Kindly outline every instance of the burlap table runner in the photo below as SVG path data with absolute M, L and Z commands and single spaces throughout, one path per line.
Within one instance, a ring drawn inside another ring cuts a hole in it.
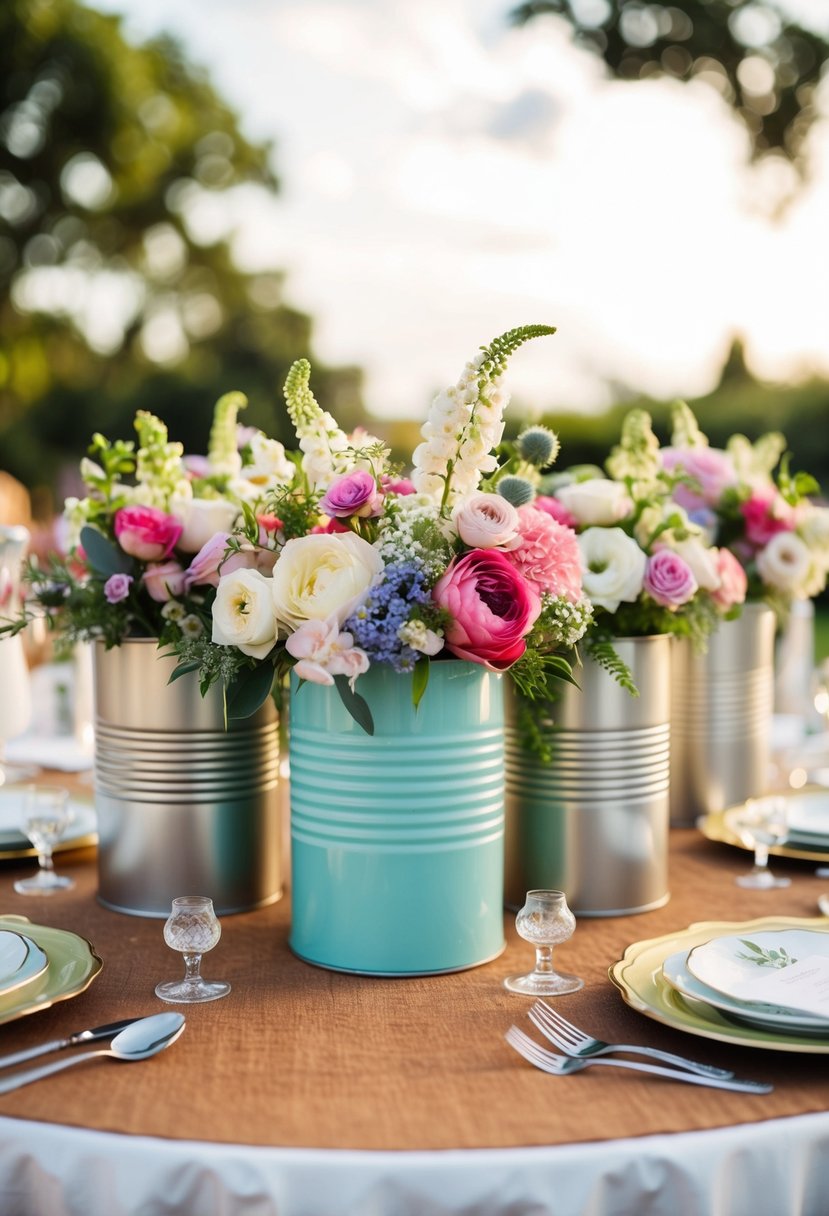
M 504 975 L 529 968 L 532 951 L 515 936 L 512 915 L 506 915 L 508 950 L 488 965 L 455 975 L 400 980 L 360 978 L 317 969 L 294 958 L 287 946 L 290 911 L 288 897 L 269 909 L 223 918 L 223 940 L 204 960 L 204 974 L 229 979 L 234 987 L 228 999 L 188 1009 L 185 1035 L 167 1052 L 144 1063 L 93 1062 L 0 1098 L 0 1114 L 126 1133 L 260 1145 L 404 1150 L 543 1145 L 709 1128 L 824 1110 L 829 1099 L 829 1057 L 740 1048 L 670 1030 L 626 1007 L 606 973 L 628 943 L 669 933 L 700 919 L 745 919 L 772 914 L 814 916 L 817 896 L 826 887 L 809 863 L 775 862 L 794 879 L 789 889 L 756 893 L 735 887 L 733 877 L 751 863 L 748 855 L 685 831 L 672 834 L 671 901 L 661 910 L 634 917 L 580 920 L 575 937 L 558 951 L 558 964 L 585 977 L 585 990 L 560 1000 L 559 1008 L 584 1028 L 607 1039 L 651 1043 L 773 1082 L 776 1090 L 765 1097 L 733 1094 L 610 1069 L 597 1069 L 565 1079 L 546 1076 L 523 1061 L 504 1042 L 503 1033 L 514 1020 L 529 1029 L 526 1000 L 501 988 Z M 63 854 L 60 866 L 78 879 L 75 891 L 37 901 L 14 894 L 11 883 L 32 863 L 6 863 L 0 876 L 0 910 L 73 931 L 91 940 L 106 965 L 86 993 L 0 1028 L 0 1052 L 12 1051 L 89 1026 L 167 1009 L 152 993 L 158 979 L 178 976 L 182 963 L 163 943 L 161 921 L 114 914 L 96 903 L 94 861 Z

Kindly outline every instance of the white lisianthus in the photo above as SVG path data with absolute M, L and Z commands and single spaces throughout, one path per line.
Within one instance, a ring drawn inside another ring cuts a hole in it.
M 634 602 L 641 592 L 647 563 L 646 555 L 636 542 L 620 528 L 589 527 L 578 538 L 581 559 L 583 591 L 593 605 L 615 613 L 621 601 Z
M 604 478 L 592 478 L 584 481 L 571 483 L 556 490 L 555 495 L 581 526 L 609 526 L 619 522 L 630 514 L 633 506 L 624 484 Z
M 341 626 L 383 570 L 383 561 L 378 551 L 365 540 L 352 533 L 339 534 L 317 534 L 291 539 L 285 545 L 275 566 L 271 586 L 274 609 L 281 628 L 288 633 L 295 631 L 306 620 L 332 620 Z
M 756 557 L 757 570 L 766 585 L 799 598 L 815 594 L 811 589 L 815 580 L 812 556 L 804 541 L 794 532 L 782 531 L 774 535 Z
M 236 504 L 225 498 L 184 498 L 177 495 L 171 502 L 171 511 L 182 521 L 183 530 L 176 547 L 185 553 L 197 553 L 216 533 L 232 531 L 233 525 L 240 511 Z
M 212 641 L 218 645 L 235 646 L 245 654 L 258 659 L 265 658 L 275 645 L 277 631 L 270 580 L 257 571 L 249 569 L 238 569 L 220 579 L 212 611 L 213 619 Z
M 692 536 L 684 540 L 670 544 L 670 548 L 685 560 L 691 571 L 699 587 L 708 591 L 716 591 L 721 583 L 721 576 L 718 569 L 716 550 L 710 549 L 698 536 Z
M 522 542 L 519 533 L 519 518 L 515 507 L 499 494 L 478 492 L 459 502 L 453 513 L 454 522 L 461 540 L 472 548 L 515 548 Z

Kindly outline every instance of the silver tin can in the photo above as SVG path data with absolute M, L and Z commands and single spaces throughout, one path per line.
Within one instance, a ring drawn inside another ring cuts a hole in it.
M 539 708 L 539 725 L 554 755 L 547 765 L 523 748 L 517 733 L 515 697 L 507 679 L 506 774 L 506 897 L 509 907 L 521 907 L 527 889 L 563 889 L 575 914 L 583 916 L 609 916 L 641 912 L 662 906 L 668 899 L 668 853 L 670 742 L 670 638 L 656 636 L 615 640 L 614 647 L 632 672 L 640 696 L 629 695 L 604 669 L 588 659 L 575 673 L 579 689 L 563 684 L 559 701 Z
M 774 652 L 775 618 L 772 610 L 761 604 L 747 604 L 738 620 L 722 622 L 711 636 L 705 653 L 697 653 L 686 639 L 675 641 L 672 660 L 671 826 L 692 826 L 699 816 L 718 811 L 765 792 L 769 781 L 771 727 L 774 693 Z
M 167 917 L 174 896 L 190 894 L 209 895 L 218 914 L 238 912 L 272 903 L 281 896 L 280 830 L 278 794 L 279 745 L 277 716 L 270 700 L 251 718 L 225 722 L 221 689 L 215 685 L 203 699 L 195 673 L 168 684 L 176 661 L 161 654 L 154 639 L 132 639 L 108 651 L 100 641 L 94 647 L 95 743 L 95 798 L 98 821 L 98 898 L 105 906 L 120 912 L 153 917 Z

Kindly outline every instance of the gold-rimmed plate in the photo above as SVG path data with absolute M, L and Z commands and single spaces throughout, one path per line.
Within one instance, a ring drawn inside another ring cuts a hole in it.
M 826 929 L 826 919 L 770 917 L 746 922 L 701 922 L 669 935 L 634 943 L 627 947 L 621 959 L 610 967 L 609 976 L 628 1005 L 648 1017 L 690 1034 L 739 1045 L 791 1052 L 829 1054 L 829 1032 L 824 1036 L 802 1036 L 790 1030 L 773 1030 L 732 1020 L 723 1012 L 703 1002 L 682 995 L 667 982 L 662 971 L 664 961 L 680 950 L 687 952 L 718 936 L 791 928 L 804 929 Z
M 696 826 L 707 839 L 739 848 L 744 851 L 752 852 L 751 848 L 728 822 L 728 817 L 733 815 L 740 808 L 732 807 L 722 811 L 712 812 L 698 818 Z M 800 843 L 786 843 L 770 846 L 769 850 L 771 854 L 786 858 L 814 861 L 820 863 L 829 864 L 829 838 L 823 848 L 811 843 L 807 847 Z M 795 799 L 803 792 L 797 791 L 787 795 L 787 798 Z
M 86 989 L 101 970 L 103 963 L 89 941 L 71 932 L 51 927 L 32 924 L 24 917 L 6 916 L 0 918 L 0 929 L 18 932 L 33 941 L 47 955 L 48 965 L 35 982 L 20 989 L 0 994 L 0 1024 L 22 1017 L 77 995 Z
M 36 857 L 37 853 L 19 827 L 22 814 L 22 802 L 25 786 L 11 786 L 0 788 L 0 860 L 18 860 L 29 857 Z M 92 798 L 72 793 L 69 802 L 71 821 L 64 834 L 55 846 L 55 852 L 97 845 L 97 819 Z

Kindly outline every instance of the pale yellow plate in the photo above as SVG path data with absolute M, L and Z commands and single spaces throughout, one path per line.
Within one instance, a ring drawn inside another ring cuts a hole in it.
M 728 811 L 713 812 L 699 818 L 696 825 L 703 835 L 710 840 L 734 846 L 748 852 L 752 851 L 726 822 L 726 814 L 736 808 L 728 808 Z M 814 861 L 829 865 L 829 848 L 821 849 L 807 849 L 785 844 L 770 846 L 769 852 L 779 857 Z
M 31 924 L 25 917 L 6 916 L 0 918 L 0 929 L 20 932 L 33 941 L 45 952 L 48 958 L 48 966 L 35 983 L 22 989 L 0 994 L 0 1024 L 22 1017 L 79 994 L 87 988 L 104 965 L 88 941 L 71 932 L 51 927 Z
M 37 853 L 27 838 L 17 826 L 21 816 L 23 787 L 11 785 L 0 790 L 0 860 L 17 860 L 29 857 L 36 857 Z M 64 834 L 55 846 L 55 852 L 86 847 L 97 844 L 97 818 L 92 798 L 72 793 L 69 804 L 72 815 L 72 821 Z
M 662 965 L 666 958 L 680 950 L 687 951 L 718 936 L 790 928 L 826 930 L 827 923 L 824 918 L 815 919 L 771 917 L 745 922 L 701 922 L 669 935 L 635 943 L 627 947 L 622 958 L 609 969 L 609 977 L 619 989 L 626 1003 L 644 1015 L 690 1034 L 745 1046 L 792 1052 L 829 1054 L 829 1037 L 801 1036 L 790 1032 L 774 1031 L 737 1022 L 708 1004 L 681 995 L 667 983 L 662 973 Z

